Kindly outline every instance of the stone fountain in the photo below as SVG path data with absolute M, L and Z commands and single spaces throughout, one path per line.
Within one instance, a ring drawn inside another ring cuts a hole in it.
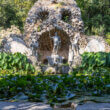
M 75 59 L 74 59 L 76 54 L 76 56 L 80 53 L 78 53 L 79 48 L 77 48 L 79 39 L 81 38 L 80 33 L 83 33 L 83 22 L 81 18 L 81 14 L 80 10 L 77 6 L 77 4 L 75 0 L 45 0 L 38 0 L 29 12 L 26 20 L 25 29 L 25 37 L 24 39 L 27 45 L 30 46 L 30 44 L 33 51 L 33 56 L 35 53 L 36 57 L 36 64 L 45 64 L 45 67 L 48 68 L 48 67 L 55 68 L 55 69 L 57 72 L 61 69 L 63 64 L 68 65 L 62 68 L 64 73 L 66 71 L 68 73 L 70 67 L 71 69 L 72 67 Z M 68 69 L 64 70 L 67 66 L 68 68 Z M 75 34 L 78 33 L 77 35 Z M 65 60 L 65 64 L 64 62 Z

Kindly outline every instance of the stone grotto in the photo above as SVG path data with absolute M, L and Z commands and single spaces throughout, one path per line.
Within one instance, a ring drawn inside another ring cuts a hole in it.
M 50 0 L 44 1 L 46 0 L 38 0 L 29 12 L 28 16 L 26 20 L 25 30 L 25 34 L 24 39 L 27 45 L 30 46 L 33 40 L 35 40 L 39 42 L 38 54 L 39 52 L 40 56 L 40 60 L 42 63 L 46 63 L 47 61 L 46 57 L 51 55 L 53 47 L 53 42 L 50 38 L 50 36 L 54 36 L 55 34 L 55 32 L 57 32 L 61 39 L 61 46 L 58 52 L 59 55 L 64 57 L 63 63 L 64 62 L 68 63 L 68 57 L 69 51 L 71 48 L 71 40 L 74 39 L 74 34 L 77 33 L 82 33 L 84 32 L 83 28 L 84 30 L 83 20 L 82 22 L 80 8 L 78 8 L 76 2 L 73 0 L 61 0 L 54 2 L 53 2 Z

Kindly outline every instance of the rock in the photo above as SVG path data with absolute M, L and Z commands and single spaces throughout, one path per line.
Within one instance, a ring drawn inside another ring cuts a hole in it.
M 0 33 L 0 38 L 3 39 L 5 37 L 9 37 L 11 35 L 16 35 L 20 37 L 22 37 L 22 35 L 20 31 L 16 26 L 12 25 L 11 28 L 9 28 L 5 30 L 1 30 Z
M 85 49 L 85 51 L 90 52 L 104 52 L 105 50 L 105 46 L 103 42 L 99 42 L 98 40 L 93 39 L 89 41 Z
M 87 36 L 87 40 L 88 42 L 85 49 L 86 52 L 110 52 L 110 47 L 106 42 L 102 36 Z
M 51 0 L 51 3 L 57 3 L 57 0 Z
M 3 51 L 11 53 L 13 53 L 13 54 L 18 52 L 22 54 L 25 54 L 33 65 L 37 65 L 35 64 L 37 63 L 36 56 L 32 55 L 32 50 L 26 46 L 25 42 L 19 37 L 15 34 L 10 34 L 12 35 L 8 35 L 8 37 L 4 37 L 1 42 L 0 51 L 2 51 L 3 53 Z
M 54 105 L 54 109 L 63 109 L 66 110 L 64 109 L 69 110 L 76 110 L 76 109 L 78 105 L 79 104 L 76 104 L 72 102 L 70 102 L 62 104 Z
M 97 103 L 91 102 L 93 103 L 86 103 L 82 105 L 79 105 L 76 110 L 110 110 L 110 103 Z
M 104 36 L 87 36 L 83 34 L 82 33 L 81 38 L 79 41 L 79 53 L 82 54 L 85 52 L 110 52 L 110 47 L 107 43 L 103 37 Z
M 15 96 L 11 99 L 13 99 L 17 101 L 23 101 L 28 100 L 28 98 L 30 98 L 23 93 L 21 92 L 19 93 Z
M 69 66 L 68 65 L 66 66 L 61 66 L 61 73 L 63 74 L 67 74 L 69 71 Z
M 35 68 L 37 72 L 37 74 L 42 74 L 42 70 L 40 66 L 35 66 Z
M 27 54 L 25 55 L 29 56 L 33 53 L 32 52 L 26 45 L 22 38 L 23 38 L 23 36 L 20 32 L 20 30 L 16 27 L 15 26 L 11 26 L 11 28 L 9 28 L 6 30 L 4 30 L 0 31 L 1 42 L 0 40 L 1 43 L 0 50 L 3 51 L 14 53 L 19 52 L 23 54 Z
M 21 39 L 15 36 L 14 37 L 10 37 L 6 38 L 6 42 L 3 47 L 4 51 L 8 52 L 15 53 L 19 52 L 23 54 L 26 54 L 26 56 L 31 56 L 32 54 L 31 48 L 30 50 L 27 46 L 26 46 L 24 41 Z
M 72 110 L 76 110 L 76 109 L 78 105 L 79 104 L 71 103 L 71 106 Z
M 66 96 L 62 98 L 58 98 L 56 99 L 60 102 L 63 102 L 74 98 L 74 97 L 77 95 L 69 92 L 68 91 L 68 95 L 67 93 Z
M 48 62 L 49 65 L 52 66 L 56 65 L 60 65 L 64 62 L 63 61 L 64 58 L 58 55 L 52 54 L 51 56 L 47 56 Z
M 76 68 L 77 67 L 80 65 L 81 65 L 82 60 L 81 56 L 76 56 L 78 57 L 74 57 L 73 66 L 74 67 Z
M 45 71 L 46 74 L 55 74 L 56 72 L 55 68 L 53 67 L 47 67 L 47 69 Z

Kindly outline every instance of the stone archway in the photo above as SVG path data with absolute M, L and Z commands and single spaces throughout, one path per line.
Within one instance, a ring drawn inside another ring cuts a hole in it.
M 40 55 L 39 54 L 40 58 L 39 60 L 43 63 L 46 62 L 44 63 L 48 63 L 46 61 L 48 60 L 46 60 L 48 55 L 49 57 L 52 53 L 53 47 L 53 41 L 50 37 L 50 35 L 53 36 L 55 35 L 55 31 L 56 32 L 59 34 L 57 35 L 61 37 L 61 46 L 58 52 L 58 56 L 59 55 L 64 57 L 64 61 L 68 61 L 69 46 L 69 43 L 70 39 L 68 35 L 67 35 L 65 31 L 57 29 L 53 28 L 55 29 L 53 29 L 49 31 L 47 31 L 43 33 L 42 34 L 38 40 L 39 44 L 39 48 L 38 52 Z

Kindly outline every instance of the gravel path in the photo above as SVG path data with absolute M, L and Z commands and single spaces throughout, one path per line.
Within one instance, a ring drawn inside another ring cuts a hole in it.
M 26 103 L 20 102 L 0 102 L 0 110 L 53 110 L 50 106 L 42 103 L 38 103 L 24 102 Z M 76 110 L 110 110 L 110 103 L 87 103 L 83 105 L 78 105 Z M 69 110 L 67 109 L 54 109 L 57 110 Z

